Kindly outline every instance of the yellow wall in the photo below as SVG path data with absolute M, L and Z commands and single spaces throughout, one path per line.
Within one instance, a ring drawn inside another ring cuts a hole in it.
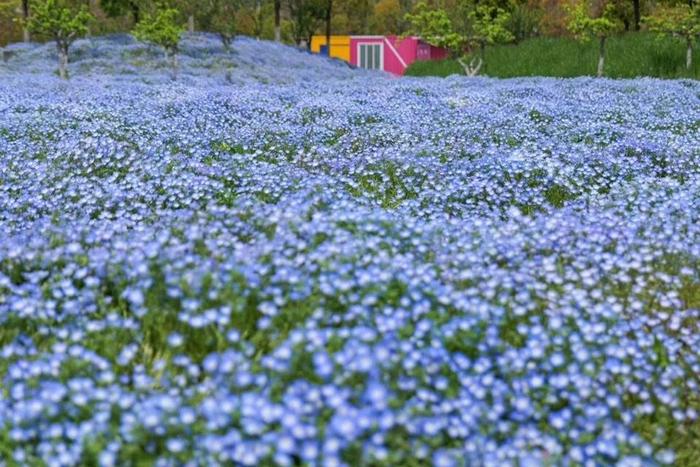
M 331 45 L 330 56 L 336 58 L 350 62 L 350 36 L 339 36 L 333 35 L 331 38 Z M 326 39 L 325 35 L 316 35 L 312 37 L 311 44 L 311 51 L 315 53 L 320 53 L 321 46 L 326 45 Z

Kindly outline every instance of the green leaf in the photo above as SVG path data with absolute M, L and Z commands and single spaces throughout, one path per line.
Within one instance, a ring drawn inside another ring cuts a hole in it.
M 176 54 L 181 36 L 185 29 L 182 25 L 178 24 L 177 20 L 179 13 L 176 9 L 170 8 L 158 9 L 154 15 L 145 15 L 143 19 L 134 27 L 133 34 L 137 40 L 163 47 L 169 54 Z

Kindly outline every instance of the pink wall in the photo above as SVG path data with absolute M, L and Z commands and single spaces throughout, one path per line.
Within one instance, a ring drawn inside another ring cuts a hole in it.
M 446 49 L 438 47 L 432 46 L 430 46 L 431 52 L 430 59 L 433 60 L 442 60 L 447 58 L 448 56 L 448 52 Z
M 417 47 L 417 53 L 416 60 L 420 60 L 421 61 L 426 60 L 430 60 L 431 58 L 431 46 L 428 44 L 421 42 L 420 41 Z
M 443 49 L 431 46 L 422 42 L 416 37 L 412 37 L 400 38 L 396 36 L 351 36 L 350 41 L 350 63 L 356 66 L 360 66 L 359 61 L 358 44 L 383 44 L 383 70 L 398 75 L 403 75 L 407 67 L 416 60 L 430 60 L 444 58 L 447 56 L 447 52 Z
M 418 47 L 417 49 L 416 60 L 439 60 L 447 58 L 447 50 L 439 47 L 433 46 L 429 44 L 419 41 Z
M 350 63 L 356 66 L 360 66 L 359 62 L 358 47 L 359 44 L 368 44 L 383 43 L 383 36 L 350 36 Z

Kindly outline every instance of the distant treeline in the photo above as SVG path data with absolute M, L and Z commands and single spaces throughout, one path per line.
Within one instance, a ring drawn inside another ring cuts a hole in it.
M 213 22 L 224 20 L 233 21 L 239 34 L 266 39 L 278 38 L 287 43 L 307 44 L 311 34 L 403 34 L 411 29 L 405 15 L 413 11 L 419 0 L 234 0 L 235 12 L 232 18 L 216 18 L 216 4 L 225 0 L 172 0 L 164 3 L 150 0 L 65 0 L 66 4 L 87 6 L 95 18 L 90 27 L 91 33 L 98 34 L 129 31 L 143 13 L 165 3 L 180 12 L 182 22 L 190 29 L 200 31 L 209 30 Z M 429 8 L 444 10 L 456 26 L 467 21 L 467 10 L 474 5 L 492 4 L 508 12 L 510 17 L 506 26 L 516 42 L 536 36 L 557 36 L 567 33 L 567 0 L 430 0 L 426 2 Z M 607 3 L 611 5 L 615 16 L 628 32 L 642 28 L 642 18 L 661 6 L 681 3 L 692 7 L 695 0 L 592 0 L 591 9 L 602 11 Z M 31 14 L 34 5 L 45 0 L 0 0 L 0 45 L 23 40 L 22 25 L 16 20 Z

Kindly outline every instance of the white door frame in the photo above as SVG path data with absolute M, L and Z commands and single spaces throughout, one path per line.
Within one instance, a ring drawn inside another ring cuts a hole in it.
M 362 68 L 360 50 L 361 46 L 380 46 L 380 68 L 377 69 L 384 71 L 384 45 L 383 41 L 378 42 L 361 42 L 357 44 L 356 55 L 357 53 L 357 66 Z

